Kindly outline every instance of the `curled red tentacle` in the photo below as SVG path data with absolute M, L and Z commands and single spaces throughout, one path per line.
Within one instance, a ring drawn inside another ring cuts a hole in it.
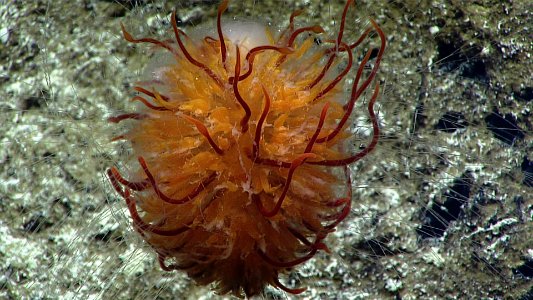
M 248 64 L 248 68 L 247 72 L 239 77 L 239 81 L 241 81 L 249 77 L 251 74 L 253 70 L 253 63 L 256 55 L 264 51 L 269 50 L 277 51 L 278 52 L 285 55 L 293 53 L 294 51 L 292 48 L 288 47 L 281 47 L 270 45 L 265 45 L 263 46 L 259 46 L 251 49 L 247 54 L 245 59 L 247 60 Z M 228 80 L 230 84 L 234 84 L 233 83 L 235 77 L 231 76 Z
M 292 33 L 294 30 L 294 20 L 297 16 L 301 15 L 304 11 L 305 10 L 296 10 L 291 13 L 289 20 L 290 21 L 288 26 L 282 32 L 279 36 L 277 40 L 278 45 L 285 37 L 287 33 Z
M 329 135 L 318 140 L 317 142 L 320 143 L 326 142 L 332 140 L 344 127 L 347 121 L 351 114 L 356 101 L 360 98 L 361 94 L 363 93 L 374 78 L 377 73 L 386 45 L 386 39 L 383 32 L 377 24 L 371 19 L 370 21 L 379 35 L 381 40 L 381 45 L 374 64 L 372 70 L 366 80 L 362 83 L 361 87 L 357 87 L 363 71 L 371 55 L 371 51 L 368 51 L 360 65 L 357 72 L 356 77 L 352 86 L 352 90 L 350 100 L 344 114 L 343 118 L 339 122 L 337 126 Z
M 349 45 L 349 49 L 352 50 L 362 43 L 364 40 L 373 29 L 372 27 L 368 27 L 363 33 L 356 41 Z M 336 47 L 333 47 L 333 48 L 326 50 L 326 54 L 327 54 L 338 51 L 343 52 L 341 51 L 346 51 L 348 50 L 336 49 Z
M 313 162 L 308 162 L 309 164 L 329 166 L 345 166 L 355 162 L 364 157 L 374 149 L 379 139 L 379 132 L 380 134 L 379 124 L 373 107 L 376 100 L 379 94 L 379 83 L 377 83 L 375 88 L 374 93 L 368 105 L 368 110 L 370 119 L 372 123 L 373 131 L 372 139 L 369 145 L 359 152 L 346 158 L 341 159 L 329 160 L 325 160 Z
M 146 118 L 147 116 L 146 114 L 134 113 L 128 113 L 126 114 L 122 114 L 117 116 L 109 117 L 107 120 L 112 123 L 118 123 L 122 121 L 127 119 L 131 119 L 140 120 Z
M 322 250 L 327 249 L 327 246 L 318 239 L 311 247 L 311 249 L 308 254 L 307 254 L 302 257 L 295 259 L 291 261 L 283 262 L 275 260 L 268 256 L 266 253 L 259 249 L 257 251 L 260 256 L 268 263 L 274 266 L 281 268 L 290 268 L 300 264 L 312 258 L 318 251 L 318 250 Z
M 345 204 L 343 208 L 338 214 L 334 216 L 334 222 L 328 225 L 324 226 L 324 230 L 332 230 L 343 220 L 347 217 L 351 209 L 352 193 L 352 187 L 351 174 L 350 169 L 346 166 L 344 166 L 344 171 L 346 179 L 345 184 L 348 192 L 346 197 L 337 200 L 327 205 L 335 207 Z
M 274 278 L 274 283 L 277 287 L 286 292 L 291 294 L 295 294 L 295 295 L 303 293 L 308 288 L 297 288 L 293 289 L 289 288 L 279 282 L 278 278 Z
M 145 180 L 138 182 L 132 182 L 127 180 L 123 177 L 122 176 L 115 167 L 111 167 L 108 172 L 111 172 L 111 174 L 118 182 L 127 187 L 135 191 L 142 191 L 146 189 L 149 185 L 151 183 L 147 180 Z
M 252 155 L 252 160 L 255 162 L 259 157 L 259 150 L 262 131 L 262 128 L 268 114 L 270 107 L 270 98 L 267 91 L 266 90 L 262 84 L 262 90 L 264 95 L 265 101 L 265 103 L 263 111 L 257 123 L 253 146 Z
M 139 101 L 145 105 L 147 107 L 153 110 L 160 111 L 168 111 L 170 110 L 164 107 L 156 106 L 152 104 L 146 99 L 140 96 L 135 96 L 129 101 Z
M 333 229 L 341 222 L 347 217 L 351 210 L 351 199 L 346 199 L 344 209 L 343 207 L 342 211 L 337 214 L 333 216 L 332 215 L 330 220 L 333 220 L 333 223 L 329 224 L 325 226 L 324 227 L 325 230 L 331 230 Z
M 276 215 L 279 211 L 286 196 L 293 176 L 296 169 L 301 165 L 309 158 L 317 157 L 312 153 L 304 153 L 299 156 L 295 159 L 293 161 L 289 170 L 282 192 L 279 197 L 273 209 L 269 211 L 265 209 L 262 203 L 259 195 L 255 194 L 252 195 L 252 199 L 253 199 L 262 215 L 266 217 L 272 217 Z
M 223 12 L 227 9 L 228 5 L 228 0 L 223 0 L 220 4 L 218 8 L 217 17 L 217 32 L 219 37 L 221 54 L 221 58 L 223 66 L 226 67 L 226 63 L 227 55 L 226 47 L 222 30 L 221 19 Z
M 292 47 L 298 35 L 299 35 L 302 33 L 310 31 L 310 32 L 317 33 L 324 33 L 325 31 L 321 26 L 315 25 L 316 26 L 312 26 L 300 28 L 294 31 L 291 35 L 288 41 L 287 45 L 288 47 Z
M 236 98 L 239 103 L 244 110 L 245 111 L 245 115 L 241 120 L 241 133 L 243 133 L 247 132 L 248 128 L 248 122 L 251 116 L 251 111 L 249 106 L 246 102 L 242 97 L 238 89 L 238 80 L 234 80 L 233 83 L 233 90 Z M 236 45 L 236 54 L 235 73 L 234 78 L 239 78 L 240 72 L 240 52 L 239 47 L 240 46 Z
M 140 164 L 148 179 L 147 180 L 150 184 L 160 199 L 170 204 L 183 204 L 187 203 L 191 201 L 203 191 L 210 183 L 214 181 L 216 177 L 216 173 L 214 172 L 207 178 L 201 181 L 198 186 L 185 196 L 185 197 L 177 199 L 169 197 L 160 190 L 143 157 L 138 157 L 139 164 Z
M 179 115 L 195 126 L 200 133 L 201 134 L 206 138 L 208 142 L 215 151 L 218 154 L 223 156 L 224 152 L 215 142 L 212 138 L 206 126 L 200 121 L 195 118 L 188 116 L 184 114 Z
M 294 31 L 291 35 L 287 43 L 288 47 L 292 48 L 293 44 L 299 34 L 309 31 L 316 33 L 324 33 L 325 31 L 321 26 L 315 25 L 316 26 L 312 26 L 300 28 Z M 284 56 L 280 57 L 276 64 L 278 66 L 282 64 L 286 59 L 288 55 L 282 55 Z
M 135 86 L 134 89 L 135 90 L 148 96 L 159 101 L 162 101 L 167 102 L 171 99 L 167 96 L 161 94 L 157 92 L 156 91 L 152 92 L 140 86 Z M 172 111 L 166 107 L 156 106 L 146 100 L 144 97 L 139 96 L 135 96 L 129 101 L 138 101 L 142 102 L 145 106 L 153 110 L 160 111 Z
M 324 124 L 326 116 L 330 103 L 326 102 L 321 112 L 319 122 L 315 131 L 313 135 L 309 141 L 304 152 L 305 153 L 310 153 L 312 150 L 314 144 L 317 139 Z
M 308 246 L 312 246 L 313 244 L 313 243 L 309 241 L 306 237 L 295 229 L 290 227 L 288 227 L 289 232 L 292 234 L 305 245 Z
M 319 74 L 306 88 L 306 89 L 310 89 L 312 88 L 322 80 L 327 72 L 331 67 L 336 57 L 336 56 L 334 53 L 330 55 L 327 62 Z
M 352 66 L 353 62 L 353 55 L 351 51 L 347 50 L 348 55 L 348 59 L 349 59 L 347 64 L 343 71 L 337 75 L 335 79 L 325 88 L 317 94 L 313 100 L 312 99 L 313 102 L 318 100 L 328 93 L 330 91 L 348 74 Z M 347 45 L 345 43 L 341 42 L 340 44 L 340 48 L 345 49 L 349 49 Z M 330 59 L 335 57 L 335 55 L 332 55 L 328 61 L 329 62 L 334 60 Z M 328 71 L 325 67 L 323 70 L 324 74 Z M 317 83 L 323 78 L 319 76 Z M 325 65 L 329 68 L 331 66 Z M 322 77 L 324 76 L 321 72 Z
M 292 12 L 289 19 L 290 22 L 288 28 L 291 33 L 294 29 L 294 21 L 295 17 L 299 16 L 300 15 L 305 11 L 302 10 L 296 10 Z
M 116 168 L 114 166 L 106 171 L 108 177 L 113 187 L 121 197 L 125 198 L 125 193 L 121 186 L 120 185 L 118 180 L 115 176 L 115 173 L 118 173 L 118 171 L 115 172 L 112 170 Z
M 337 49 L 340 45 L 341 44 L 344 31 L 344 29 L 346 21 L 347 12 L 349 8 L 349 7 L 354 0 L 348 0 L 344 7 L 341 19 L 339 30 L 336 43 L 336 47 Z
M 251 158 L 253 161 L 261 164 L 281 167 L 286 168 L 292 168 L 293 163 L 284 162 L 275 160 L 268 159 L 264 159 L 259 157 L 259 147 L 262 128 L 265 119 L 268 113 L 268 110 L 270 106 L 270 99 L 267 92 L 263 89 L 263 93 L 264 91 L 266 101 L 264 110 L 257 124 L 255 136 Z M 329 101 L 324 106 L 322 110 L 317 128 L 312 136 L 309 141 L 303 153 L 310 153 L 314 144 L 318 138 L 322 128 L 325 121 L 326 115 L 329 108 Z
M 192 223 L 192 221 L 187 224 L 183 226 L 171 229 L 164 229 L 159 226 L 154 225 L 144 222 L 138 213 L 135 202 L 131 197 L 131 193 L 128 188 L 122 189 L 118 180 L 115 176 L 113 171 L 110 168 L 107 172 L 108 177 L 112 185 L 117 192 L 125 199 L 128 209 L 133 220 L 134 225 L 141 233 L 145 231 L 164 236 L 174 236 L 182 233 L 190 229 L 188 228 Z
M 155 99 L 156 98 L 156 94 L 155 93 L 148 90 L 140 86 L 135 86 L 134 89 L 135 90 L 142 93 L 147 95 L 150 97 Z M 168 96 L 164 95 L 158 93 L 159 97 L 163 100 L 165 101 L 169 101 L 170 99 Z
M 180 34 L 185 35 L 185 33 L 179 29 L 177 27 L 175 11 L 173 11 L 171 19 L 172 26 L 174 31 L 175 37 L 182 52 L 190 63 L 200 68 L 210 77 L 214 80 L 219 87 L 223 87 L 224 86 L 223 82 L 209 67 L 193 58 L 185 47 L 180 37 Z
M 137 39 L 132 36 L 129 32 L 127 32 L 123 23 L 120 23 L 120 24 L 124 39 L 132 43 L 150 43 L 155 45 L 166 49 L 175 55 L 179 55 L 175 49 L 171 47 L 168 43 L 160 41 L 156 39 L 150 38 L 141 38 Z
M 116 136 L 110 139 L 111 142 L 113 142 L 121 140 L 126 139 L 126 135 L 120 135 Z
M 130 193 L 127 188 L 125 191 L 125 199 L 128 209 L 136 227 L 141 231 L 147 231 L 158 235 L 165 236 L 175 236 L 180 234 L 190 229 L 189 227 L 192 223 L 192 221 L 187 224 L 183 226 L 171 229 L 164 229 L 158 226 L 146 223 L 142 219 L 139 215 L 137 211 L 135 201 L 131 197 Z

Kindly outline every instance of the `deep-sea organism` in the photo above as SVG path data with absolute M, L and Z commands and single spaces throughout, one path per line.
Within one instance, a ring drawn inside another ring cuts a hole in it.
M 116 123 L 131 119 L 127 132 L 112 139 L 128 141 L 137 160 L 128 176 L 121 175 L 116 166 L 106 171 L 113 188 L 125 199 L 135 228 L 157 254 L 160 266 L 165 270 L 183 270 L 199 284 L 215 283 L 217 292 L 251 296 L 260 293 L 266 285 L 273 285 L 291 293 L 302 293 L 303 288 L 289 288 L 280 283 L 278 276 L 286 270 L 310 259 L 320 250 L 329 251 L 323 240 L 349 214 L 351 205 L 351 178 L 349 165 L 364 157 L 375 148 L 379 138 L 379 127 L 374 105 L 379 93 L 379 84 L 375 83 L 372 95 L 365 93 L 376 77 L 386 44 L 385 35 L 375 21 L 369 20 L 371 24 L 353 44 L 343 40 L 347 12 L 354 1 L 348 0 L 344 7 L 339 30 L 334 38 L 317 45 L 312 37 L 325 32 L 321 26 L 297 27 L 294 20 L 302 11 L 293 11 L 288 27 L 278 35 L 261 26 L 264 37 L 248 36 L 245 29 L 260 25 L 248 24 L 244 30 L 234 23 L 222 25 L 221 16 L 229 4 L 226 0 L 219 5 L 215 36 L 192 37 L 177 27 L 175 13 L 171 19 L 175 42 L 146 38 L 135 38 L 122 26 L 123 37 L 129 42 L 152 44 L 173 56 L 170 63 L 154 69 L 152 78 L 134 88 L 140 94 L 132 98 L 144 106 L 140 111 L 111 117 L 110 121 Z M 353 135 L 350 124 L 356 102 L 366 95 L 369 100 L 366 108 L 372 128 L 370 141 L 357 152 L 352 151 Z M 374 31 L 380 39 L 377 49 L 368 49 L 357 66 L 354 51 Z M 349 96 L 343 90 L 347 84 L 350 90 Z M 348 77 L 353 78 L 353 83 L 345 84 Z M 375 58 L 372 66 L 370 60 L 374 52 Z

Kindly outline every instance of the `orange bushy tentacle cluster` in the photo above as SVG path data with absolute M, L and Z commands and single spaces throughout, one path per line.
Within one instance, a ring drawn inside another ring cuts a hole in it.
M 115 166 L 106 171 L 111 184 L 126 202 L 135 228 L 158 254 L 160 266 L 165 270 L 183 270 L 199 284 L 217 283 L 217 292 L 251 296 L 260 293 L 268 283 L 291 293 L 301 293 L 304 289 L 290 289 L 277 280 L 280 272 L 309 260 L 320 250 L 329 251 L 323 240 L 349 213 L 351 205 L 351 178 L 348 165 L 364 157 L 375 148 L 379 138 L 379 128 L 374 106 L 379 93 L 379 84 L 375 85 L 367 110 L 373 130 L 371 141 L 365 148 L 355 153 L 348 151 L 352 134 L 347 125 L 357 102 L 375 79 L 386 45 L 384 34 L 375 21 L 353 45 L 342 41 L 347 11 L 354 1 L 347 1 L 342 15 L 340 28 L 336 38 L 325 43 L 326 47 L 317 47 L 311 38 L 303 37 L 305 32 L 324 33 L 320 26 L 295 28 L 294 20 L 302 11 L 292 13 L 288 28 L 271 44 L 252 47 L 244 54 L 245 46 L 224 37 L 220 17 L 229 5 L 227 0 L 222 2 L 218 10 L 217 27 L 218 40 L 210 36 L 196 41 L 177 28 L 174 12 L 171 21 L 177 45 L 150 38 L 135 39 L 122 25 L 123 38 L 132 43 L 150 43 L 171 53 L 174 61 L 160 70 L 161 76 L 157 81 L 159 90 L 149 86 L 138 86 L 134 89 L 141 94 L 132 98 L 146 107 L 141 111 L 108 118 L 111 123 L 133 120 L 128 131 L 112 140 L 130 141 L 140 167 L 130 176 L 138 180 L 125 179 Z M 364 70 L 370 60 L 370 49 L 356 69 L 349 99 L 341 103 L 344 96 L 342 87 L 354 64 L 353 49 L 365 40 L 373 30 L 379 36 L 380 44 L 373 66 L 369 72 Z M 342 58 L 347 58 L 346 66 L 337 74 L 331 77 L 332 69 Z

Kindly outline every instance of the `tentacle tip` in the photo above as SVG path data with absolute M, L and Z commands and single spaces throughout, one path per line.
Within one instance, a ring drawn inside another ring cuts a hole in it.
M 291 17 L 295 17 L 300 15 L 306 10 L 302 9 L 298 9 L 294 11 L 293 12 L 291 16 Z
M 144 158 L 142 156 L 138 156 L 137 159 L 140 165 L 144 167 L 145 165 L 146 167 L 146 162 Z
M 125 26 L 121 21 L 120 23 L 121 29 L 124 39 L 125 39 L 130 42 L 134 42 L 134 39 L 130 33 L 126 30 Z
M 322 250 L 329 254 L 331 254 L 331 251 L 327 245 L 321 242 L 317 243 L 314 247 L 318 250 Z
M 243 134 L 247 132 L 249 128 L 248 121 L 247 119 L 245 123 L 244 121 L 243 124 L 241 126 L 241 133 Z
M 300 288 L 294 289 L 291 290 L 291 293 L 297 295 L 302 293 L 306 291 L 307 289 L 305 286 L 304 288 Z
M 173 28 L 177 28 L 177 24 L 176 9 L 174 8 L 171 13 L 171 19 L 170 21 Z
M 307 288 L 306 287 L 300 288 L 289 288 L 284 285 L 276 278 L 275 277 L 274 282 L 275 286 L 288 293 L 298 295 L 296 294 L 300 294 L 307 290 Z
M 314 28 L 312 29 L 314 33 L 325 33 L 325 32 L 324 28 L 318 25 L 312 27 Z
M 229 0 L 222 0 L 218 8 L 218 13 L 221 14 L 227 9 L 229 2 Z
M 283 47 L 285 48 L 280 48 L 279 51 L 280 53 L 285 54 L 285 55 L 294 53 L 295 51 L 294 47 Z

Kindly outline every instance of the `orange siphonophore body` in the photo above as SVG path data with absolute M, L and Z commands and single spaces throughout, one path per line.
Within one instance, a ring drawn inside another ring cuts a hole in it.
M 320 250 L 329 251 L 323 241 L 349 213 L 351 205 L 351 183 L 349 165 L 364 157 L 375 148 L 379 137 L 378 121 L 373 107 L 379 93 L 379 85 L 375 84 L 365 111 L 354 113 L 354 106 L 375 79 L 386 45 L 385 35 L 375 22 L 353 43 L 344 42 L 343 35 L 347 12 L 353 2 L 347 0 L 336 37 L 317 46 L 310 33 L 318 34 L 324 31 L 320 26 L 296 28 L 293 20 L 300 12 L 293 12 L 288 28 L 275 37 L 264 28 L 262 43 L 249 36 L 236 36 L 235 31 L 224 28 L 220 17 L 227 7 L 229 1 L 222 1 L 218 11 L 217 34 L 196 39 L 188 36 L 177 27 L 174 13 L 171 21 L 176 43 L 148 38 L 135 38 L 122 27 L 124 38 L 131 43 L 149 43 L 161 48 L 172 56 L 172 63 L 158 68 L 152 80 L 134 89 L 142 95 L 132 98 L 145 106 L 142 111 L 109 118 L 114 123 L 130 120 L 129 131 L 113 139 L 129 141 L 138 160 L 129 180 L 114 167 L 106 172 L 114 188 L 126 201 L 135 228 L 155 251 L 163 270 L 182 270 L 199 284 L 215 283 L 218 293 L 251 296 L 260 293 L 266 285 L 276 286 L 290 293 L 301 293 L 304 288 L 290 289 L 279 282 L 279 274 L 310 259 Z M 349 122 L 353 115 L 368 114 L 373 129 L 367 146 L 357 152 L 352 149 L 353 137 Z M 373 50 L 368 50 L 359 64 L 355 64 L 354 49 L 374 31 L 379 38 L 378 49 L 373 65 L 367 69 Z M 343 90 L 346 78 L 353 78 L 348 97 Z

